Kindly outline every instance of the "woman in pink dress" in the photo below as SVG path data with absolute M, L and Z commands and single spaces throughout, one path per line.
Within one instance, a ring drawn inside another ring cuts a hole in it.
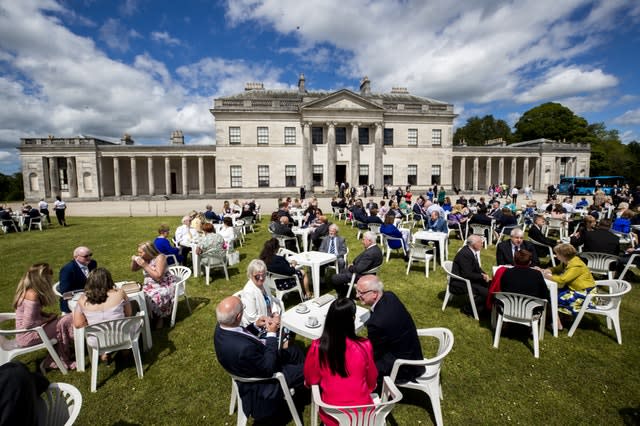
M 321 338 L 313 341 L 306 358 L 304 366 L 305 385 L 310 386 L 316 384 L 320 386 L 323 401 L 329 404 L 343 406 L 364 405 L 373 403 L 370 393 L 375 389 L 378 372 L 373 357 L 373 349 L 370 340 L 356 336 L 354 323 L 356 308 L 355 304 L 351 299 L 341 298 L 333 302 L 328 311 L 323 332 Z M 320 411 L 320 417 L 325 425 L 337 425 L 336 420 Z
M 60 317 L 55 313 L 47 313 L 43 311 L 43 307 L 57 304 L 58 300 L 53 291 L 52 284 L 53 271 L 47 263 L 33 264 L 20 281 L 16 290 L 13 305 L 16 311 L 16 329 L 28 329 L 42 325 L 48 337 L 57 339 L 56 350 L 60 358 L 67 368 L 75 370 L 76 364 L 72 361 L 73 323 L 71 315 L 65 315 Z M 26 347 L 41 343 L 41 339 L 36 331 L 31 331 L 17 335 L 16 340 L 19 346 Z M 52 357 L 48 356 L 40 366 L 49 369 L 58 368 Z

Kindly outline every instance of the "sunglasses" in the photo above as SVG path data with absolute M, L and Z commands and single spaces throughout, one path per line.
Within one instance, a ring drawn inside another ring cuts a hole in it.
M 253 275 L 253 278 L 257 280 L 264 280 L 266 276 L 264 275 L 266 274 L 255 274 L 257 275 Z
M 85 255 L 81 255 L 78 257 L 87 258 L 92 257 L 92 253 L 90 253 Z
M 368 290 L 361 292 L 357 290 L 356 291 L 356 296 L 359 297 L 363 296 L 364 295 L 373 291 L 374 290 Z

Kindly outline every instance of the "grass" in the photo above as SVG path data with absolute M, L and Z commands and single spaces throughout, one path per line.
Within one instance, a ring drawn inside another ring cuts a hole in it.
M 617 345 L 613 331 L 608 331 L 603 319 L 586 317 L 572 339 L 563 331 L 557 339 L 546 333 L 541 345 L 540 359 L 533 358 L 531 340 L 503 335 L 497 350 L 492 347 L 492 332 L 486 321 L 477 322 L 459 312 L 463 299 L 455 299 L 445 311 L 441 311 L 446 276 L 440 267 L 426 279 L 418 264 L 406 277 L 406 263 L 396 256 L 383 266 L 380 275 L 387 289 L 392 290 L 405 302 L 419 328 L 443 326 L 452 330 L 456 339 L 453 349 L 444 362 L 442 376 L 444 421 L 448 424 L 550 424 L 567 425 L 590 424 L 638 424 L 640 420 L 640 371 L 638 365 L 640 294 L 635 288 L 623 299 L 621 319 L 623 346 Z M 66 377 L 56 371 L 49 372 L 49 380 L 71 383 L 81 390 L 84 400 L 77 425 L 154 425 L 235 424 L 236 417 L 227 415 L 231 381 L 217 362 L 212 342 L 216 303 L 224 297 L 242 288 L 246 280 L 246 265 L 257 255 L 268 234 L 264 221 L 248 236 L 239 265 L 231 268 L 229 283 L 217 271 L 210 286 L 204 286 L 204 277 L 190 278 L 188 287 L 193 313 L 189 315 L 183 301 L 180 305 L 176 327 L 153 331 L 153 350 L 143 353 L 144 379 L 137 379 L 133 360 L 100 365 L 97 393 L 90 393 L 90 365 L 85 373 L 71 372 Z M 129 271 L 129 260 L 139 242 L 153 238 L 160 221 L 177 226 L 180 218 L 71 218 L 69 228 L 54 226 L 44 231 L 0 236 L 2 259 L 0 267 L 0 311 L 9 312 L 17 282 L 31 263 L 47 261 L 57 270 L 70 260 L 74 246 L 85 245 L 91 248 L 98 263 L 111 271 L 115 280 L 141 280 L 141 274 Z M 389 419 L 391 424 L 404 425 L 433 424 L 425 396 L 407 391 Z M 352 258 L 362 250 L 354 229 L 341 225 L 341 234 L 347 238 Z M 46 353 L 42 352 L 20 357 L 33 371 Z M 489 270 L 494 261 L 495 246 L 483 253 L 483 265 Z M 452 257 L 460 245 L 460 240 L 451 240 L 450 251 Z M 302 415 L 305 424 L 309 423 L 310 409 L 308 405 Z M 433 346 L 425 344 L 425 354 L 433 353 Z M 288 303 L 296 303 L 296 297 L 292 296 Z

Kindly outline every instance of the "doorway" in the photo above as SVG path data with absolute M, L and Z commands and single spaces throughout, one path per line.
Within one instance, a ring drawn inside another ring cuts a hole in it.
M 335 176 L 336 181 L 338 185 L 343 182 L 346 182 L 346 172 L 347 168 L 346 164 L 339 164 L 341 165 L 336 165 Z
M 177 175 L 175 172 L 171 172 L 170 176 L 171 190 L 171 194 L 176 194 L 177 192 Z

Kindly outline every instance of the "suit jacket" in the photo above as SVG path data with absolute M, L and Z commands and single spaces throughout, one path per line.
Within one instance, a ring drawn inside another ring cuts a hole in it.
M 502 292 L 509 292 L 527 295 L 544 299 L 550 302 L 550 294 L 543 276 L 540 272 L 534 269 L 526 267 L 516 266 L 516 267 L 507 269 L 503 274 L 501 279 L 500 286 Z
M 454 274 L 466 279 L 470 280 L 471 284 L 475 284 L 487 287 L 488 285 L 481 275 L 485 272 L 481 269 L 473 250 L 466 244 L 456 255 L 453 261 L 452 271 Z M 452 280 L 452 282 L 457 282 L 464 285 L 463 281 L 457 280 Z
M 385 291 L 375 305 L 366 324 L 368 332 L 368 337 L 373 346 L 375 363 L 380 377 L 390 375 L 395 359 L 422 360 L 423 356 L 414 321 L 404 305 L 393 292 Z M 410 381 L 424 373 L 424 367 L 404 366 L 398 372 L 397 381 L 402 382 Z
M 571 241 L 577 246 L 584 244 L 583 251 L 588 252 L 595 252 L 611 254 L 617 256 L 620 252 L 620 245 L 618 237 L 605 229 L 595 229 L 591 231 L 582 231 L 580 237 L 580 238 Z
M 225 370 L 234 375 L 244 377 L 269 377 L 280 370 L 278 359 L 278 339 L 274 337 L 267 337 L 264 344 L 256 338 L 244 333 L 223 329 L 217 324 L 214 335 L 214 345 L 217 358 Z M 260 419 L 274 415 L 280 406 L 280 402 L 283 397 L 281 389 L 277 382 L 263 382 L 254 384 L 238 383 L 238 390 L 245 414 L 256 419 Z
M 63 294 L 70 291 L 83 290 L 87 279 L 84 273 L 75 260 L 72 260 L 61 268 L 59 276 L 59 292 Z M 62 298 L 60 300 L 60 311 L 69 313 L 70 311 L 68 307 L 67 301 Z M 97 266 L 97 262 L 92 259 L 88 265 L 89 271 L 93 271 Z
M 345 264 L 344 256 L 347 252 L 347 247 L 344 238 L 336 235 L 335 240 L 336 255 L 338 259 L 339 272 L 344 270 Z M 327 236 L 322 242 L 319 247 L 319 251 L 328 253 L 329 251 L 331 237 Z
M 373 245 L 366 249 L 359 255 L 354 259 L 353 264 L 349 268 L 349 272 L 359 275 L 366 271 L 378 266 L 383 263 L 383 256 L 381 251 L 377 244 L 373 244 Z
M 553 247 L 557 244 L 557 241 L 554 239 L 546 237 L 538 227 L 534 223 L 531 227 L 528 232 L 529 238 L 535 240 L 535 241 L 548 246 Z
M 316 247 L 320 245 L 321 243 L 321 237 L 326 236 L 328 235 L 329 227 L 329 223 L 322 223 L 314 229 L 312 233 L 311 232 L 310 237 L 313 243 Z
M 496 265 L 514 265 L 513 252 L 512 247 L 511 240 L 506 240 L 497 244 L 496 249 Z M 532 252 L 532 266 L 538 266 L 539 262 L 537 253 L 536 248 L 530 241 L 523 240 L 520 248 Z

